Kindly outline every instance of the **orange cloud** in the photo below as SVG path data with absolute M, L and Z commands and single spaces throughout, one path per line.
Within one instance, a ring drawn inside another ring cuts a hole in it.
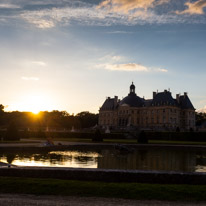
M 145 66 L 141 64 L 133 63 L 129 63 L 125 64 L 104 64 L 96 65 L 97 68 L 103 68 L 107 70 L 116 71 L 126 71 L 131 72 L 129 71 L 136 72 L 164 72 L 162 73 L 168 72 L 168 70 L 159 68 L 152 68 Z
M 152 8 L 156 6 L 157 5 L 163 4 L 169 2 L 169 0 L 157 0 L 159 1 L 153 0 L 104 0 L 99 4 L 98 8 L 105 8 L 109 10 L 109 11 L 122 13 L 127 14 L 136 10 L 137 9 L 142 9 L 147 10 L 148 8 Z
M 104 67 L 109 70 L 120 71 L 141 71 L 146 72 L 150 70 L 146 67 L 142 65 L 133 63 L 129 63 L 127 64 L 112 64 L 114 65 L 108 64 Z
M 196 14 L 200 14 L 198 15 L 204 14 L 204 10 L 203 12 L 204 7 L 206 7 L 206 0 L 199 0 L 193 3 L 187 2 L 185 4 L 188 8 L 183 11 L 178 11 L 175 13 L 180 14 L 192 14 L 190 15 Z

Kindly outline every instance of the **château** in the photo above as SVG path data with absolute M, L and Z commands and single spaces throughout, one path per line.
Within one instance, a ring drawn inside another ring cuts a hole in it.
M 173 98 L 171 92 L 165 89 L 163 92 L 153 92 L 153 99 L 145 99 L 140 97 L 136 95 L 135 90 L 135 86 L 132 82 L 128 96 L 127 96 L 120 101 L 117 96 L 113 98 L 108 97 L 100 108 L 99 113 L 99 125 L 106 128 L 106 127 L 118 129 L 124 129 L 132 127 L 139 129 L 158 130 L 177 130 L 178 128 L 182 130 L 186 130 L 195 129 L 195 109 L 188 96 L 186 92 L 182 95 L 178 94 L 177 93 L 176 98 Z

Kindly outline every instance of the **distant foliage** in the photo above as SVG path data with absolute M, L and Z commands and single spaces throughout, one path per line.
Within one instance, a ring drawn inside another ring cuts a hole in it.
M 1 103 L 0 106 L 0 114 L 4 112 L 4 107 Z
M 200 126 L 202 123 L 206 122 L 206 113 L 196 113 L 196 126 Z
M 0 104 L 0 127 L 7 128 L 11 121 L 15 121 L 16 124 L 18 128 L 20 128 L 24 130 L 29 128 L 39 130 L 45 128 L 62 129 L 69 129 L 71 130 L 73 126 L 76 129 L 81 129 L 94 127 L 98 122 L 98 114 L 94 114 L 89 112 L 83 112 L 79 113 L 76 115 L 71 115 L 69 114 L 65 111 L 60 111 L 56 110 L 49 112 L 47 111 L 41 112 L 37 115 L 32 114 L 34 113 L 28 112 L 20 112 L 16 111 L 12 112 L 3 112 L 4 106 Z
M 5 135 L 4 140 L 13 141 L 15 141 L 20 140 L 19 135 L 18 129 L 17 128 L 15 122 L 11 122 L 8 127 L 7 130 L 6 134 Z

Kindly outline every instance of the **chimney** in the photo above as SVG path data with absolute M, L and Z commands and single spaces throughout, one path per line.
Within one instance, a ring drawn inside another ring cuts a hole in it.
M 114 96 L 114 107 L 116 107 L 118 103 L 118 96 Z
M 155 92 L 153 92 L 153 99 L 154 99 L 157 93 Z
M 186 98 L 187 94 L 187 92 L 184 92 L 184 98 Z
M 176 99 L 179 104 L 179 102 L 180 94 L 176 94 Z

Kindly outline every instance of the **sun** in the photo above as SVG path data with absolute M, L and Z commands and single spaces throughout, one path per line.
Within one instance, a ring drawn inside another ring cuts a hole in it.
M 48 96 L 40 94 L 29 94 L 31 95 L 23 96 L 21 99 L 17 105 L 16 103 L 16 106 L 17 110 L 22 111 L 26 111 L 31 112 L 35 114 L 37 114 L 41 111 L 49 111 L 54 110 L 53 101 Z

